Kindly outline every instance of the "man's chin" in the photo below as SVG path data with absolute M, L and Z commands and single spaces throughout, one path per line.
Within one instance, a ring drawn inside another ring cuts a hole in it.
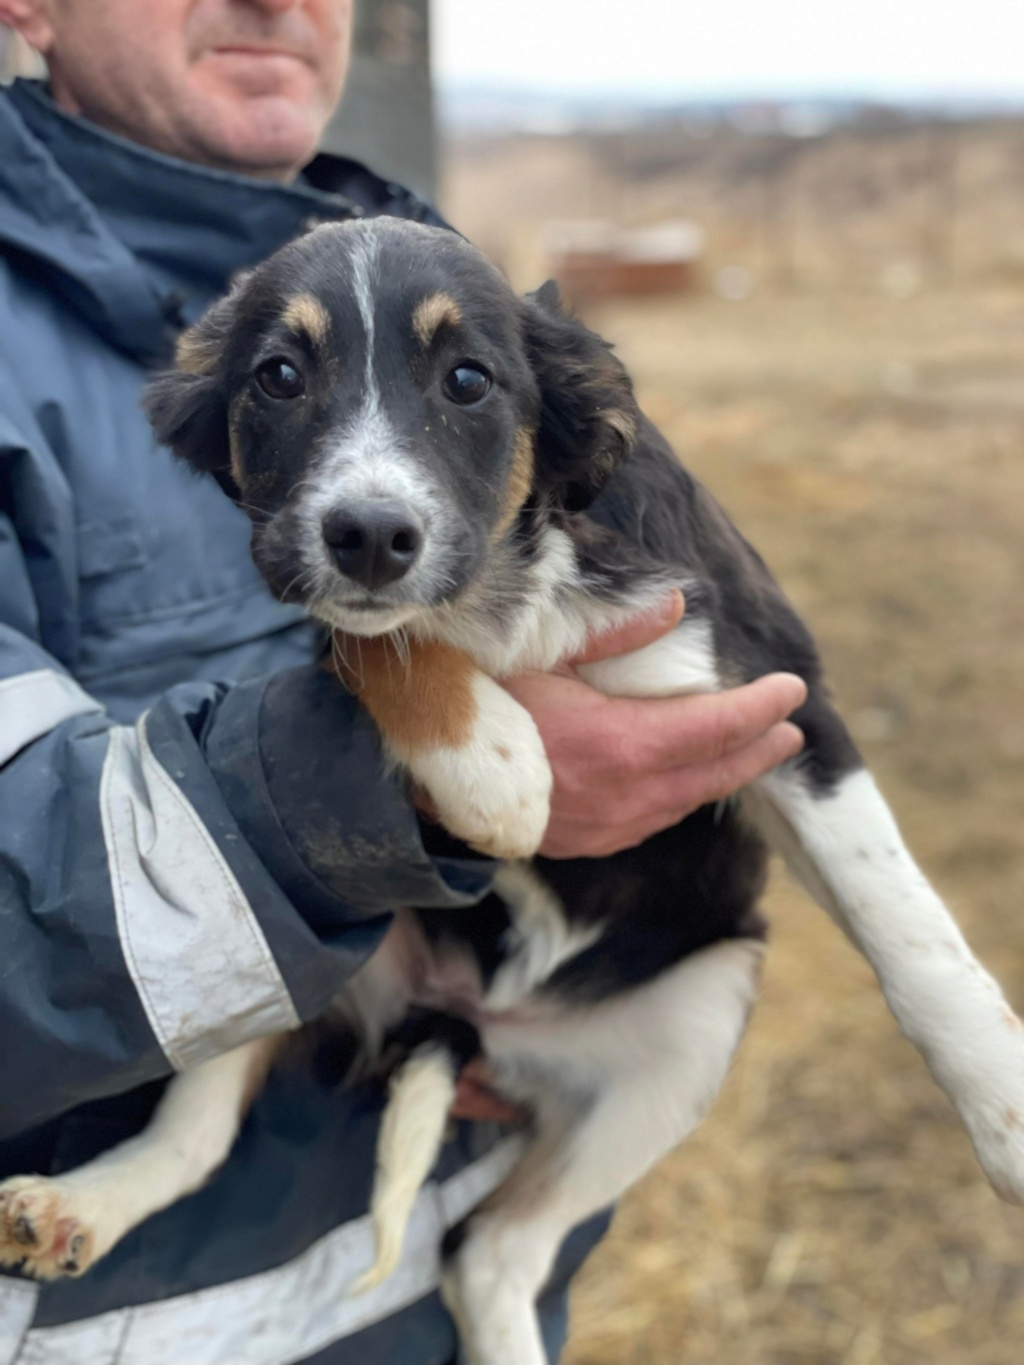
M 310 67 L 297 57 L 277 52 L 256 52 L 236 49 L 210 52 L 203 57 L 196 68 L 197 76 L 211 86 L 219 86 L 225 96 L 243 99 L 284 98 L 306 105 L 314 95 L 314 78 Z
M 326 121 L 308 100 L 302 102 L 283 94 L 245 95 L 229 88 L 205 93 L 195 102 L 199 116 L 196 120 L 195 137 L 200 159 L 207 164 L 253 177 L 289 180 L 314 156 Z

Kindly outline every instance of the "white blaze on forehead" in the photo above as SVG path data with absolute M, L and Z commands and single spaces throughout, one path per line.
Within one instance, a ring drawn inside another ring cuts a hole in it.
M 339 502 L 371 498 L 397 498 L 407 501 L 420 513 L 429 513 L 432 493 L 387 416 L 376 366 L 376 306 L 380 275 L 379 242 L 367 231 L 359 231 L 350 253 L 353 293 L 361 321 L 365 347 L 362 405 L 330 444 L 309 502 L 321 515 Z
M 303 528 L 304 554 L 318 598 L 336 585 L 337 573 L 322 537 L 323 518 L 335 508 L 375 499 L 403 502 L 421 519 L 428 538 L 421 558 L 408 580 L 422 588 L 430 578 L 437 555 L 437 528 L 443 526 L 446 511 L 442 491 L 431 479 L 392 420 L 383 397 L 376 356 L 377 302 L 381 280 L 380 241 L 370 231 L 351 228 L 352 240 L 348 255 L 351 289 L 360 320 L 365 359 L 362 370 L 362 395 L 357 407 L 327 436 L 295 500 Z M 326 619 L 333 608 L 327 599 L 313 609 Z
M 415 510 L 428 517 L 437 498 L 389 419 L 382 397 L 376 362 L 376 306 L 380 275 L 379 242 L 367 232 L 360 232 L 350 255 L 353 290 L 365 337 L 364 396 L 360 408 L 336 440 L 332 442 L 319 479 L 316 503 L 324 510 L 342 500 L 395 497 L 407 501 Z
M 352 250 L 351 261 L 355 296 L 366 339 L 366 363 L 365 374 L 366 394 L 364 412 L 371 414 L 380 409 L 381 399 L 380 390 L 375 368 L 375 286 L 379 276 L 379 245 L 372 237 L 361 233 Z

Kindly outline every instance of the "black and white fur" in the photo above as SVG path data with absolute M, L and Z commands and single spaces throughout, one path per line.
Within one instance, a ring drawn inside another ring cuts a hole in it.
M 374 1049 L 406 1020 L 425 1026 L 394 1082 L 375 1201 L 380 1251 L 367 1283 L 393 1266 L 406 1214 L 441 1142 L 460 1051 L 438 1020 L 468 1023 L 505 1095 L 528 1106 L 534 1120 L 513 1173 L 468 1219 L 447 1260 L 446 1295 L 473 1365 L 541 1365 L 545 1358 L 533 1305 L 568 1230 L 618 1197 L 697 1126 L 722 1084 L 756 994 L 764 937 L 756 909 L 770 849 L 775 849 L 873 965 L 893 1013 L 958 1109 L 989 1179 L 1008 1198 L 1024 1196 L 1024 1032 L 907 851 L 892 817 L 829 699 L 813 642 L 756 554 L 635 408 L 627 378 L 601 342 L 562 312 L 551 291 L 520 301 L 485 259 L 454 235 L 388 219 L 319 229 L 256 270 L 196 329 L 184 368 L 161 382 L 150 402 L 158 435 L 195 466 L 212 472 L 253 514 L 255 557 L 275 590 L 349 636 L 393 635 L 398 668 L 404 643 L 443 641 L 468 654 L 479 670 L 472 742 L 443 751 L 394 753 L 438 801 L 463 837 L 494 823 L 519 832 L 525 854 L 538 843 L 547 818 L 548 767 L 530 717 L 492 680 L 526 668 L 549 669 L 579 650 L 590 632 L 636 614 L 673 583 L 686 592 L 687 614 L 674 633 L 632 655 L 579 668 L 586 681 L 609 695 L 647 697 L 715 690 L 782 669 L 801 675 L 810 695 L 795 719 L 807 736 L 804 753 L 720 808 L 705 808 L 639 847 L 599 860 L 509 862 L 491 893 L 476 911 L 400 911 L 383 945 L 339 1000 L 337 1014 Z M 32 1200 L 59 1199 L 63 1217 L 88 1219 L 98 1255 L 137 1221 L 203 1181 L 228 1152 L 257 1043 L 176 1079 L 151 1130 L 97 1164 L 56 1181 L 24 1180 L 0 1189 L 9 1221 Z M 423 541 L 408 575 L 370 592 L 340 573 L 320 530 L 334 507 L 395 496 L 415 513 Z M 281 357 L 304 378 L 299 401 L 264 400 L 252 376 Z M 478 405 L 448 402 L 444 377 L 466 360 L 483 368 L 492 384 Z M 425 299 L 455 301 L 427 342 L 410 323 Z M 525 430 L 531 436 L 531 478 L 520 502 L 508 506 Z M 510 769 L 494 756 L 499 739 L 522 760 Z M 459 800 L 476 804 L 460 828 Z

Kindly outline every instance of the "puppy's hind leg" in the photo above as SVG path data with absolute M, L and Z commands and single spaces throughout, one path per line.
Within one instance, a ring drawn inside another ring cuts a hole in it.
M 644 987 L 597 1005 L 529 1023 L 506 1024 L 484 1032 L 485 1047 L 496 1066 L 502 1091 L 533 1103 L 537 1116 L 537 1138 L 508 1179 L 468 1220 L 463 1239 L 447 1265 L 442 1292 L 456 1321 L 468 1365 L 547 1365 L 535 1304 L 563 1241 L 571 1229 L 615 1200 L 696 1127 L 719 1090 L 746 1023 L 756 989 L 763 945 L 749 938 L 721 942 L 691 956 Z
M 251 1100 L 259 1090 L 282 1037 L 278 1036 L 254 1041 L 179 1075 L 171 1081 L 146 1129 L 88 1164 L 58 1177 L 22 1176 L 0 1183 L 0 1265 L 17 1265 L 40 1280 L 81 1275 L 146 1218 L 201 1187 L 226 1158 Z
M 847 761 L 830 773 L 821 756 L 829 751 L 855 753 L 838 716 L 819 698 L 810 724 L 808 754 L 762 779 L 743 798 L 744 808 L 819 903 L 828 911 L 872 965 L 893 1014 L 961 1115 L 982 1166 L 998 1193 L 1017 1202 L 1024 1201 L 1024 1027 L 1004 999 L 998 985 L 972 954 L 953 918 L 908 853 L 892 815 L 868 771 Z

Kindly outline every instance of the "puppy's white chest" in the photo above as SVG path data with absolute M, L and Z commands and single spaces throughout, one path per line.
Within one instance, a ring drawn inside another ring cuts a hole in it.
M 719 691 L 722 684 L 714 646 L 712 625 L 708 620 L 684 618 L 678 627 L 665 636 L 632 653 L 578 666 L 577 671 L 584 680 L 597 690 L 610 696 L 644 698 L 666 697 L 691 693 Z

